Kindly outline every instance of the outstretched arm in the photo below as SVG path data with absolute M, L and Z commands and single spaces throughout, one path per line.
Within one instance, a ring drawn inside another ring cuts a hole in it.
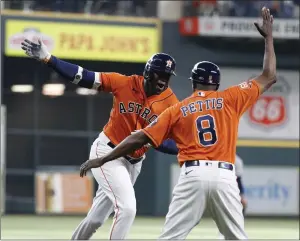
M 87 171 L 93 168 L 101 167 L 105 163 L 127 155 L 131 153 L 149 143 L 156 148 L 165 140 L 170 136 L 168 136 L 171 131 L 173 123 L 172 118 L 172 111 L 171 113 L 172 106 L 163 112 L 159 117 L 145 128 L 141 130 L 134 132 L 120 143 L 111 151 L 107 154 L 96 159 L 89 160 L 82 164 L 80 168 L 80 176 L 82 177 L 86 175 Z
M 272 31 L 273 17 L 270 13 L 269 9 L 264 7 L 262 10 L 262 15 L 263 23 L 260 27 L 256 22 L 255 25 L 260 34 L 264 37 L 265 41 L 265 49 L 262 73 L 258 76 L 250 80 L 244 82 L 236 86 L 231 87 L 225 90 L 226 97 L 225 99 L 229 105 L 233 105 L 239 117 L 251 106 L 258 100 L 259 96 L 265 92 L 270 86 L 276 82 L 276 58 L 274 50 L 273 41 Z
M 262 74 L 256 78 L 255 79 L 260 86 L 262 92 L 266 91 L 270 86 L 276 82 L 276 57 L 274 49 L 273 40 L 272 30 L 273 22 L 273 17 L 274 16 L 270 15 L 270 10 L 263 6 L 262 10 L 262 14 L 263 22 L 262 26 L 259 26 L 256 22 L 255 25 L 260 34 L 264 37 L 265 41 L 265 48 Z
M 99 86 L 100 88 L 99 73 L 91 71 L 85 69 L 80 66 L 64 61 L 50 54 L 45 44 L 39 39 L 37 44 L 27 39 L 22 42 L 22 48 L 29 57 L 33 58 L 45 63 L 55 71 L 68 80 L 73 83 L 85 88 L 94 89 L 98 90 Z
M 82 177 L 87 174 L 85 173 L 92 168 L 100 167 L 101 166 L 108 162 L 129 154 L 140 148 L 146 144 L 151 142 L 150 138 L 142 131 L 138 131 L 133 134 L 129 136 L 126 138 L 111 151 L 107 154 L 99 158 L 89 160 L 82 164 L 80 168 L 80 176 Z
M 162 144 L 157 147 L 153 147 L 155 150 L 163 153 L 173 155 L 177 155 L 178 153 L 178 149 L 176 143 L 173 139 L 167 139 L 163 141 Z M 133 134 L 138 131 L 136 130 L 132 132 L 130 133 Z M 152 145 L 148 143 L 149 147 L 153 146 Z

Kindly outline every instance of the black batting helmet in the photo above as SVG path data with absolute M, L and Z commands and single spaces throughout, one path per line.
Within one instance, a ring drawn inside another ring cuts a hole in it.
M 204 85 L 214 85 L 218 88 L 220 84 L 220 71 L 219 67 L 215 64 L 211 62 L 207 61 L 203 61 L 195 64 L 192 70 L 190 80 L 194 83 L 192 84 L 196 84 L 198 83 Z
M 176 76 L 175 72 L 176 64 L 174 58 L 167 54 L 163 53 L 156 53 L 158 54 L 154 54 L 147 62 L 144 69 L 144 73 L 143 74 L 145 79 L 152 78 L 150 77 L 154 74 L 152 73 L 163 74 L 167 74 Z

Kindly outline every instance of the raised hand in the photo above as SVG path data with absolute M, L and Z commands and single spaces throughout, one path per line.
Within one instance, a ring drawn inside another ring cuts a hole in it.
M 27 39 L 26 39 L 20 44 L 22 45 L 21 47 L 25 52 L 26 55 L 32 58 L 36 59 L 40 61 L 47 61 L 51 56 L 51 55 L 48 51 L 48 50 L 46 46 L 41 40 L 42 39 L 38 39 L 38 44 L 31 41 Z
M 263 21 L 262 25 L 257 24 L 259 23 L 254 23 L 255 26 L 261 35 L 265 38 L 272 37 L 273 18 L 274 17 L 270 14 L 270 10 L 268 8 L 264 7 L 263 7 L 261 11 L 261 13 Z

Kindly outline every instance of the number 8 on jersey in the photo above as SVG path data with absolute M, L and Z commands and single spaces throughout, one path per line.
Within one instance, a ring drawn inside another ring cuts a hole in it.
M 198 117 L 196 120 L 196 124 L 198 132 L 199 142 L 201 145 L 205 147 L 214 145 L 217 141 L 218 140 L 217 135 L 217 133 L 215 127 L 215 120 L 213 116 L 208 114 L 207 115 L 203 115 Z

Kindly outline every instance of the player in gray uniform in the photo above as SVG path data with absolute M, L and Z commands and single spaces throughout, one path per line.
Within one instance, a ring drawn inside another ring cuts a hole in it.
M 237 155 L 236 154 L 235 167 L 236 173 L 238 186 L 240 191 L 241 200 L 243 207 L 243 213 L 245 213 L 245 208 L 246 210 L 247 203 L 246 199 L 244 195 L 244 188 L 242 180 L 243 172 L 243 165 L 244 167 L 243 160 Z

